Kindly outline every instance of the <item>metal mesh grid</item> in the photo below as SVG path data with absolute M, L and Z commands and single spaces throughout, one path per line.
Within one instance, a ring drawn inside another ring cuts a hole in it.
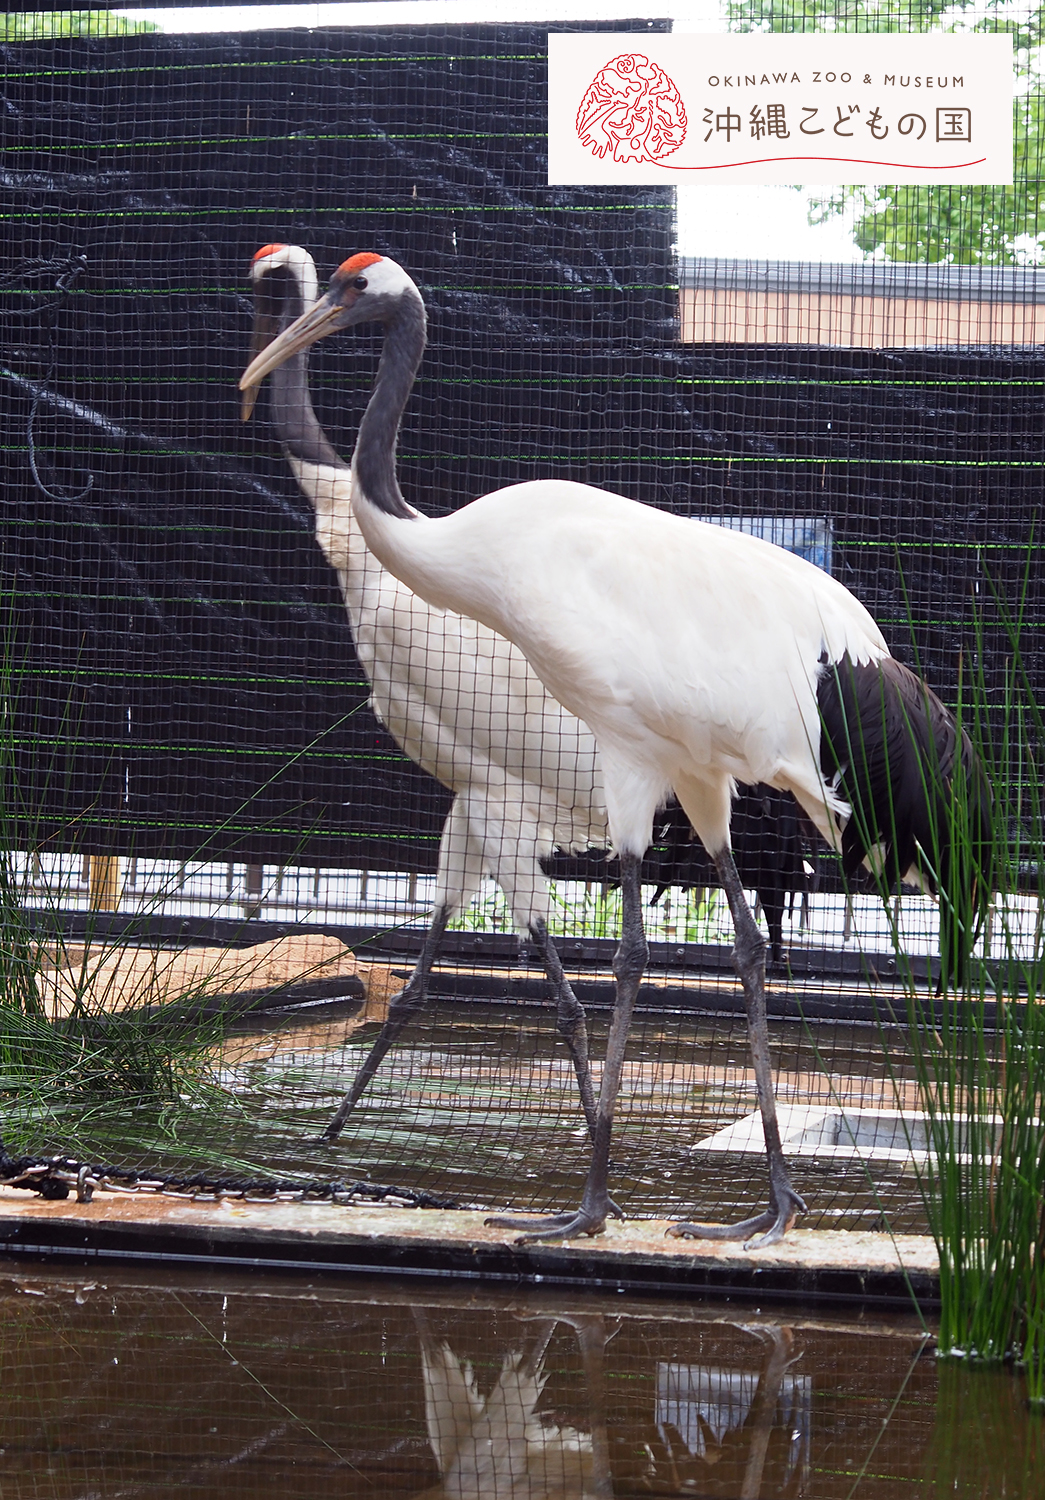
M 315 541 L 313 506 L 290 476 L 261 406 L 250 430 L 240 424 L 234 384 L 245 362 L 251 312 L 245 267 L 262 242 L 302 243 L 325 274 L 353 249 L 373 246 L 407 264 L 426 296 L 431 340 L 399 446 L 405 493 L 437 515 L 502 484 L 556 473 L 811 550 L 871 608 L 894 648 L 950 700 L 986 578 L 1011 591 L 1036 548 L 1043 373 L 1036 347 L 862 349 L 716 342 L 740 326 L 681 320 L 669 192 L 548 189 L 543 183 L 544 33 L 528 28 L 434 28 L 182 40 L 152 36 L 8 47 L 4 407 L 8 655 L 20 689 L 12 750 L 27 820 L 15 833 L 31 909 L 118 907 L 137 940 L 200 936 L 202 923 L 239 943 L 271 935 L 256 919 L 334 929 L 396 969 L 414 956 L 449 795 L 416 767 L 372 716 L 338 586 Z M 308 1144 L 371 1038 L 367 1014 L 274 1021 L 224 1052 L 222 1148 L 276 1168 L 345 1175 L 350 1166 L 482 1203 L 546 1206 L 580 1185 L 587 1156 L 568 1065 L 532 959 L 519 954 L 503 904 L 485 887 L 435 980 L 436 1005 L 408 1034 L 335 1152 Z M 688 896 L 674 891 L 652 920 L 654 983 L 636 1029 L 614 1161 L 628 1209 L 652 1213 L 746 1201 L 764 1170 L 758 1153 L 708 1161 L 692 1147 L 753 1104 L 721 903 L 699 849 L 686 848 Z M 738 822 L 737 851 L 788 850 L 780 881 L 792 975 L 774 980 L 771 1004 L 784 1101 L 892 1106 L 905 1089 L 903 1046 L 890 1081 L 857 944 L 867 949 L 890 1002 L 886 920 L 873 896 L 845 900 L 831 856 L 752 808 Z M 557 918 L 600 1051 L 614 913 L 603 856 L 556 856 Z M 821 1222 L 918 1224 L 917 1191 L 908 1172 L 808 1161 L 798 1174 Z M 310 384 L 321 423 L 347 452 L 373 377 L 379 340 L 366 334 L 315 349 Z M 932 903 L 905 895 L 900 913 L 909 951 L 927 963 L 936 943 Z M 213 1117 L 181 1125 L 174 1160 L 205 1158 L 217 1140 Z M 1028 674 L 1039 685 L 1040 568 L 1030 568 Z M 140 1148 L 123 1124 L 96 1134 L 97 1147 L 133 1157 Z M 1000 683 L 1006 639 L 987 622 L 986 675 Z M 650 887 L 677 869 L 678 848 L 660 848 L 646 865 Z M 1028 952 L 1041 939 L 1037 904 L 1026 898 L 1019 915 Z M 105 895 L 84 863 L 123 860 Z M 398 948 L 374 938 L 405 925 Z

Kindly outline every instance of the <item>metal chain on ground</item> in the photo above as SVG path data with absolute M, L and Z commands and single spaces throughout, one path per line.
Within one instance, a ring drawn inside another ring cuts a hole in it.
M 65 1157 L 10 1156 L 0 1140 L 0 1185 L 36 1192 L 45 1199 L 64 1200 L 74 1191 L 79 1202 L 90 1202 L 96 1190 L 120 1193 L 146 1192 L 198 1199 L 240 1198 L 247 1201 L 274 1202 L 384 1203 L 395 1206 L 441 1209 L 458 1208 L 456 1201 L 421 1191 L 363 1181 L 349 1183 L 339 1180 L 329 1180 L 217 1176 L 203 1171 L 189 1175 L 173 1173 L 149 1173 L 108 1165 L 92 1164 Z

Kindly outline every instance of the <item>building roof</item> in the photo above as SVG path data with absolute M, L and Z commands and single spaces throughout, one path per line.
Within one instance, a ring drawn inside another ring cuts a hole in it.
M 1032 304 L 1045 303 L 1045 268 L 868 262 L 854 264 L 787 261 L 741 260 L 686 257 L 680 259 L 680 283 L 683 289 L 921 300 Z

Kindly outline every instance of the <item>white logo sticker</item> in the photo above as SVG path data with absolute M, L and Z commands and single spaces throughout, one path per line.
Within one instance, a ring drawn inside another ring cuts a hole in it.
M 1012 183 L 1013 162 L 1013 66 L 1010 34 L 702 34 L 549 34 L 549 184 L 599 185 L 706 181 L 753 184 Z

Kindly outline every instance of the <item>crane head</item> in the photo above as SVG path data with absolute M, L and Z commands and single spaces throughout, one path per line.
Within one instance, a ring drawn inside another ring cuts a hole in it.
M 390 258 L 371 253 L 359 253 L 344 261 L 334 274 L 326 294 L 254 357 L 241 378 L 240 389 L 245 392 L 258 385 L 265 376 L 291 356 L 335 332 L 368 321 L 391 323 L 407 299 L 424 308 L 416 286 L 403 268 Z
M 318 280 L 313 259 L 307 250 L 295 245 L 272 243 L 261 247 L 252 258 L 250 274 L 254 292 L 254 322 L 250 352 L 251 363 L 271 344 L 285 324 L 313 305 L 318 298 Z M 245 422 L 251 418 L 260 385 L 260 379 L 247 386 L 242 385 L 241 417 Z

